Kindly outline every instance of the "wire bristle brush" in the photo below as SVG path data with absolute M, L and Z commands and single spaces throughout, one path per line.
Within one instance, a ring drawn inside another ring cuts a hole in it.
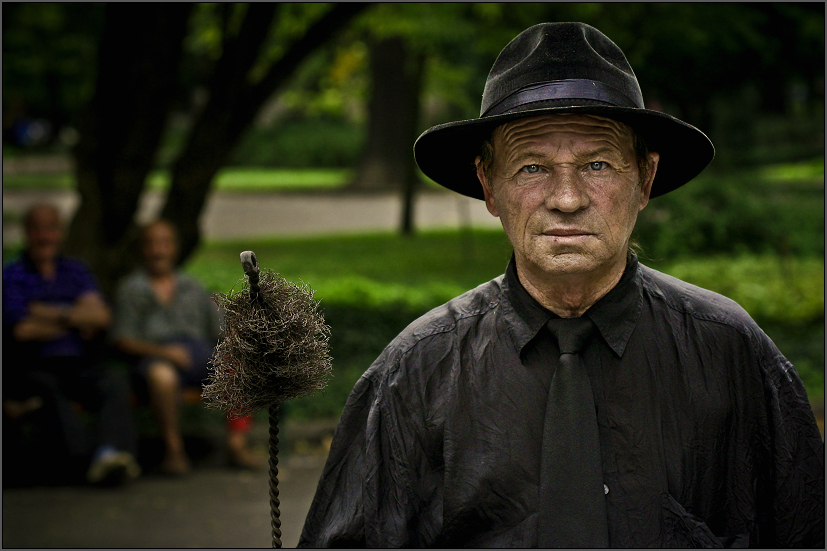
M 239 417 L 265 408 L 269 409 L 270 433 L 270 487 L 273 547 L 281 547 L 278 492 L 278 409 L 282 402 L 325 388 L 331 373 L 331 359 L 329 355 L 329 330 L 309 286 L 293 284 L 270 270 L 260 271 L 255 254 L 250 250 L 241 253 L 241 262 L 247 278 L 240 291 L 214 295 L 214 300 L 225 310 L 221 338 L 210 361 L 210 374 L 201 394 L 208 407 L 225 410 L 231 417 Z

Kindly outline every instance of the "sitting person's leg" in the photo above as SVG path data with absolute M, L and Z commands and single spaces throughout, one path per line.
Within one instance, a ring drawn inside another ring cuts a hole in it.
M 158 358 L 146 358 L 138 364 L 138 373 L 145 377 L 151 405 L 156 418 L 164 445 L 164 458 L 161 465 L 161 471 L 170 474 L 179 475 L 187 473 L 192 466 L 185 449 L 183 437 L 180 430 L 179 414 L 183 387 L 191 387 L 200 388 L 208 373 L 207 366 L 213 347 L 207 342 L 188 340 L 175 340 L 168 342 L 186 346 L 191 363 L 189 369 L 179 369 L 171 362 Z
M 226 442 L 229 464 L 235 467 L 251 469 L 261 468 L 264 462 L 253 454 L 248 445 L 248 434 L 252 424 L 252 415 L 246 415 L 236 419 L 231 419 L 228 415 L 227 428 L 227 438 Z M 193 361 L 193 366 L 191 370 L 183 375 L 182 385 L 202 388 L 209 374 L 208 364 L 214 349 L 213 345 L 205 341 L 182 341 L 181 343 L 187 346 Z
M 56 448 L 65 450 L 72 462 L 82 463 L 86 461 L 93 450 L 83 419 L 74 401 L 75 380 L 80 364 L 77 358 L 53 358 L 42 360 L 27 373 L 28 386 L 35 394 L 41 397 L 47 409 L 53 412 L 57 431 L 60 442 L 55 442 Z
M 86 478 L 93 483 L 110 481 L 116 483 L 136 478 L 140 473 L 140 468 L 135 459 L 137 451 L 137 438 L 130 403 L 131 390 L 127 377 L 118 371 L 95 366 L 91 366 L 82 369 L 79 374 L 76 395 L 96 416 L 95 450 Z
M 15 365 L 19 373 L 13 373 L 10 365 L 3 372 L 3 422 L 4 471 L 10 481 L 36 483 L 62 483 L 79 481 L 88 463 L 90 449 L 87 441 L 81 416 L 73 403 L 65 395 L 58 375 L 52 370 L 46 369 L 39 360 Z
M 252 425 L 252 415 L 247 415 L 233 419 L 228 419 L 227 426 L 227 447 L 229 464 L 234 467 L 249 469 L 258 469 L 263 467 L 263 460 L 255 455 L 249 447 L 248 438 L 248 434 Z
M 161 471 L 170 474 L 184 474 L 190 470 L 190 462 L 185 450 L 183 438 L 180 431 L 179 422 L 179 408 L 181 393 L 181 378 L 175 366 L 169 362 L 158 359 L 154 359 L 145 366 L 144 372 L 146 379 L 150 402 L 157 421 L 164 446 L 164 458 L 161 465 Z

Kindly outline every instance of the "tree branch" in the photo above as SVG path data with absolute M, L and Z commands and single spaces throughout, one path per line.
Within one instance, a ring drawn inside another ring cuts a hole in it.
M 277 4 L 269 1 L 259 3 L 251 3 L 248 7 L 237 36 L 228 36 L 225 31 L 222 54 L 217 64 L 213 75 L 211 89 L 221 90 L 222 84 L 237 83 L 243 87 L 247 84 L 246 78 L 258 58 L 269 33 L 274 16 Z
M 357 15 L 369 7 L 370 3 L 354 2 L 343 2 L 335 4 L 333 8 L 312 25 L 304 35 L 290 47 L 284 56 L 274 64 L 262 80 L 253 87 L 250 96 L 250 104 L 261 105 L 289 77 L 300 63 L 314 50 L 331 38 L 335 31 L 342 28 Z

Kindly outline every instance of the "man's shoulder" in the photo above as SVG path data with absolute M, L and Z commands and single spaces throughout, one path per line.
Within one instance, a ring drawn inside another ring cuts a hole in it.
M 391 354 L 398 359 L 407 354 L 414 348 L 426 346 L 435 353 L 440 349 L 452 347 L 486 316 L 496 309 L 502 301 L 503 276 L 499 276 L 468 291 L 429 311 L 412 322 L 398 334 L 385 350 L 385 354 Z
M 755 323 L 743 307 L 733 300 L 723 295 L 684 281 L 641 264 L 640 271 L 643 284 L 643 292 L 660 300 L 667 307 L 700 320 L 721 323 L 739 328 L 752 327 Z
M 26 269 L 25 264 L 22 258 L 15 258 L 5 263 L 3 267 L 3 275 L 4 279 L 11 277 L 17 277 L 25 273 Z
M 434 334 L 455 331 L 462 324 L 476 320 L 488 313 L 501 302 L 503 276 L 499 276 L 468 291 L 431 310 L 413 322 L 401 334 L 422 337 Z

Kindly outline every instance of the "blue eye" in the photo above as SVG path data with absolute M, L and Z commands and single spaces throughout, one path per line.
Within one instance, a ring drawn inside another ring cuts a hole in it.
M 532 165 L 528 165 L 524 166 L 521 170 L 523 171 L 531 174 L 536 173 L 540 171 L 540 169 L 539 165 L 533 164 Z
M 597 161 L 589 163 L 588 167 L 590 170 L 599 171 L 604 169 L 608 167 L 608 163 L 601 161 Z

